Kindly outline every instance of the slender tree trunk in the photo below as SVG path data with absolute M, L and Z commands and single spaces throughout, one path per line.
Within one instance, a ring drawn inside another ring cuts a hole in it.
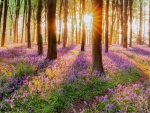
M 82 7 L 81 3 L 82 5 L 82 0 L 80 0 L 80 4 L 79 17 L 80 18 L 79 21 L 80 19 L 79 24 L 79 30 L 78 41 L 79 45 L 81 43 L 81 39 L 82 29 L 82 15 L 83 17 L 82 12 Z
M 150 46 L 150 0 L 149 1 L 149 48 Z
M 128 29 L 127 31 L 128 27 L 128 17 L 127 13 L 128 5 L 128 0 L 124 0 L 124 32 L 123 45 L 124 48 L 127 48 L 127 33 Z
M 57 49 L 56 34 L 56 23 L 55 25 L 56 19 L 56 1 L 58 0 L 49 0 L 48 3 L 48 10 L 47 19 L 48 33 L 48 44 L 47 59 L 48 59 L 52 60 L 57 58 Z
M 103 11 L 103 0 L 94 0 L 93 3 L 93 12 L 94 16 L 93 25 L 93 31 L 92 46 L 92 57 L 93 67 L 92 65 L 93 70 L 97 70 L 101 72 L 102 73 L 104 73 L 103 65 L 102 60 L 102 27 Z
M 120 10 L 121 14 L 121 46 L 123 46 L 123 40 L 124 36 L 124 32 L 123 28 L 124 30 L 123 23 L 123 0 L 120 0 L 121 4 L 120 6 L 121 12 Z
M 72 43 L 74 43 L 74 11 L 72 11 Z
M 76 14 L 76 0 L 74 0 L 74 10 L 75 18 L 76 30 L 76 44 L 78 44 L 78 27 Z
M 130 8 L 130 47 L 132 47 L 132 11 L 133 7 L 132 9 L 133 5 L 133 0 L 129 0 Z
M 43 48 L 42 35 L 41 23 L 42 17 L 42 0 L 38 0 L 38 4 L 37 17 L 37 32 L 38 46 L 38 52 L 39 56 L 41 54 L 43 54 Z
M 81 47 L 81 51 L 84 51 L 85 49 L 86 36 L 85 25 L 84 21 L 82 21 L 82 40 Z M 82 19 L 85 14 L 85 0 L 82 0 Z M 82 20 L 81 18 L 80 22 Z
M 3 9 L 4 0 L 1 0 L 0 9 L 0 28 L 1 26 L 1 20 Z
M 113 38 L 113 33 L 114 21 L 114 17 L 115 13 L 114 15 L 115 11 L 115 0 L 112 0 L 112 23 L 111 28 L 110 39 L 109 43 L 111 46 Z
M 60 44 L 60 40 L 62 32 L 61 34 L 61 31 L 62 27 L 61 26 L 61 21 L 62 23 L 61 19 L 62 9 L 63 4 L 63 0 L 61 0 L 60 8 L 59 13 L 59 33 L 58 40 L 58 44 Z
M 142 14 L 143 16 L 142 12 L 143 14 L 142 10 L 143 4 L 143 0 L 140 0 L 140 22 L 139 35 L 138 44 L 142 44 L 142 22 L 143 20 L 142 19 Z
M 27 41 L 27 47 L 30 48 L 31 48 L 31 39 L 30 28 L 31 24 L 30 26 L 31 20 L 31 0 L 28 0 L 28 7 L 29 5 L 28 14 L 28 18 L 27 29 L 28 27 L 27 32 L 27 39 L 28 43 Z
M 14 34 L 14 43 L 18 43 L 18 24 L 19 18 L 20 4 L 20 0 L 17 0 L 16 9 L 16 17 L 15 21 Z
M 65 0 L 64 13 L 64 30 L 63 43 L 63 47 L 66 48 L 67 41 L 68 31 L 67 23 L 68 21 L 68 0 Z
M 24 0 L 24 10 L 23 15 L 22 28 L 22 34 L 21 43 L 25 42 L 24 41 L 24 32 L 25 34 L 24 29 L 25 25 L 24 27 L 25 23 L 25 18 L 26 10 L 27 6 L 26 8 L 27 2 L 27 0 Z
M 47 41 L 47 0 L 45 0 L 45 44 Z
M 3 47 L 5 45 L 5 41 L 6 29 L 7 16 L 8 4 L 8 2 L 10 1 L 6 0 L 4 2 L 4 13 L 3 26 L 2 37 L 1 46 Z
M 108 50 L 108 45 L 109 47 L 108 40 L 108 34 L 109 22 L 109 18 L 108 20 L 109 16 L 109 0 L 106 0 L 106 21 L 105 34 L 105 51 L 107 54 Z

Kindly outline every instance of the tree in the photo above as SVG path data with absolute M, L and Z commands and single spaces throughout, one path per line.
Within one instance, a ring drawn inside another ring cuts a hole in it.
M 22 28 L 22 34 L 21 43 L 23 43 L 24 39 L 24 32 L 25 34 L 24 30 L 25 18 L 26 14 L 25 16 L 27 9 L 26 10 L 27 6 L 27 0 L 24 0 L 24 8 L 23 15 Z
M 150 0 L 149 1 L 149 48 L 150 46 Z
M 133 5 L 133 0 L 129 0 L 130 10 L 130 47 L 132 47 L 132 11 L 133 7 L 132 9 Z
M 62 27 L 61 26 L 61 21 L 62 23 L 61 19 L 62 9 L 63 4 L 63 0 L 61 0 L 59 12 L 59 33 L 58 40 L 58 44 L 60 44 L 61 32 Z
M 108 40 L 108 32 L 109 20 L 108 21 L 109 14 L 108 16 L 109 10 L 109 0 L 106 0 L 106 21 L 105 34 L 105 52 L 108 52 L 108 45 L 109 47 Z
M 121 14 L 121 44 L 123 47 L 123 43 L 124 33 L 123 28 L 124 30 L 123 23 L 123 0 L 120 0 L 120 6 L 121 12 L 120 10 Z
M 57 58 L 57 49 L 56 34 L 56 23 L 55 25 L 56 19 L 56 0 L 48 0 L 48 4 L 47 2 L 48 6 L 47 23 L 48 28 L 47 26 L 48 30 L 48 44 L 47 59 L 48 59 L 52 60 Z
M 3 47 L 5 45 L 5 41 L 6 29 L 7 15 L 8 5 L 9 1 L 7 0 L 5 0 L 4 3 L 4 13 L 3 26 L 2 37 L 1 46 Z
M 41 26 L 42 12 L 42 0 L 38 0 L 38 4 L 37 17 L 37 32 L 38 46 L 38 54 L 43 54 L 43 48 L 42 35 Z
M 123 43 L 123 47 L 126 48 L 127 48 L 127 38 L 128 24 L 128 17 L 127 13 L 128 5 L 128 0 L 124 0 L 124 29 L 122 30 L 124 30 Z
M 82 22 L 82 40 L 81 47 L 81 51 L 84 51 L 85 47 L 86 35 L 85 28 L 85 24 L 83 20 Z M 82 18 L 85 14 L 85 0 L 82 0 Z M 80 19 L 80 21 L 81 21 L 81 20 Z
M 31 38 L 30 31 L 31 17 L 31 0 L 28 0 L 28 8 L 29 6 L 28 13 L 28 17 L 27 30 L 27 41 L 28 39 L 27 46 L 29 48 L 31 48 Z
M 68 31 L 67 23 L 68 19 L 68 0 L 65 0 L 64 11 L 64 30 L 63 43 L 63 47 L 66 48 L 67 41 Z
M 103 73 L 104 73 L 103 65 L 102 60 L 102 25 L 103 13 L 102 15 L 103 11 L 102 12 L 103 4 L 103 0 L 94 0 L 93 3 L 93 17 L 94 15 L 93 20 L 93 29 L 92 44 L 92 57 L 93 67 L 92 65 L 93 70 L 97 70 Z
M 19 18 L 20 4 L 20 0 L 17 0 L 16 9 L 16 16 L 14 30 L 14 43 L 18 43 L 18 22 Z
M 142 44 L 142 20 L 143 22 L 142 17 L 143 14 L 142 13 L 143 1 L 144 0 L 140 0 L 140 22 L 139 31 L 139 35 L 138 44 Z
M 4 0 L 1 0 L 0 7 L 0 28 L 1 26 L 1 19 L 3 10 L 3 6 Z

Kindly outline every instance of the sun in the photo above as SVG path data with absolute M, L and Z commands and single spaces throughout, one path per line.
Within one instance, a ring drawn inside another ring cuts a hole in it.
M 85 23 L 86 24 L 91 24 L 92 22 L 92 15 L 88 14 L 85 14 L 83 18 L 83 20 Z

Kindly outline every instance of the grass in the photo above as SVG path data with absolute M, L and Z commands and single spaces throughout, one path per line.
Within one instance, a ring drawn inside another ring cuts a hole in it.
M 71 81 L 69 84 L 63 83 L 59 86 L 59 89 L 52 90 L 48 92 L 45 98 L 43 98 L 37 94 L 34 94 L 30 95 L 27 97 L 25 102 L 21 105 L 22 101 L 22 99 L 15 99 L 14 102 L 14 108 L 12 109 L 9 107 L 11 106 L 4 103 L 2 104 L 6 107 L 2 108 L 2 112 L 8 111 L 13 112 L 23 112 L 21 111 L 27 112 L 30 110 L 31 110 L 36 113 L 42 112 L 47 113 L 60 112 L 70 107 L 70 106 L 73 101 L 74 100 L 82 98 L 83 99 L 87 99 L 92 98 L 97 95 L 100 95 L 106 92 L 108 88 L 113 88 L 117 86 L 119 84 L 127 84 L 135 81 L 139 78 L 141 74 L 140 71 L 133 69 L 131 69 L 131 71 L 127 73 L 125 72 L 119 72 L 114 74 L 116 75 L 111 75 L 110 79 L 107 80 L 105 77 L 91 76 L 89 76 L 89 80 L 87 82 L 85 78 L 79 77 L 78 77 L 77 81 Z M 6 110 L 7 109 L 3 109 L 6 108 L 8 109 Z

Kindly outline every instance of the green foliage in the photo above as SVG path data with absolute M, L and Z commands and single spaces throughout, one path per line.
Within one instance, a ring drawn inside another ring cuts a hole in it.
M 15 77 L 22 77 L 22 76 L 30 74 L 34 69 L 34 67 L 24 62 L 22 63 L 17 64 L 17 67 L 14 72 L 15 72 Z
M 28 112 L 29 107 L 30 108 L 36 113 L 42 112 L 46 113 L 55 112 L 60 112 L 65 109 L 69 107 L 73 101 L 73 100 L 80 99 L 88 99 L 94 97 L 94 96 L 102 94 L 106 92 L 108 88 L 113 88 L 117 86 L 119 84 L 126 84 L 132 82 L 133 82 L 139 78 L 141 74 L 140 72 L 136 70 L 131 68 L 132 69 L 128 72 L 119 72 L 114 74 L 116 75 L 110 75 L 113 76 L 109 79 L 107 81 L 105 77 L 91 76 L 89 77 L 89 81 L 87 81 L 84 83 L 83 84 L 84 79 L 81 77 L 78 78 L 77 81 L 72 81 L 68 84 L 65 83 L 60 85 L 59 89 L 51 90 L 46 96 L 46 98 L 41 98 L 39 95 L 35 94 L 28 96 L 25 103 L 22 105 L 20 105 L 20 104 L 22 100 L 21 99 L 15 100 L 15 106 L 12 112 L 14 112 L 17 110 L 15 109 L 20 109 L 20 111 Z M 96 107 L 98 108 L 94 108 L 90 110 L 85 110 L 86 113 L 88 113 L 92 112 L 91 110 L 95 111 L 96 110 L 100 111 L 102 110 L 103 112 L 103 107 L 107 105 L 108 103 L 106 102 L 102 104 L 100 104 Z M 117 104 L 113 101 L 110 101 L 114 104 Z M 107 112 L 111 112 L 113 111 L 109 111 Z

